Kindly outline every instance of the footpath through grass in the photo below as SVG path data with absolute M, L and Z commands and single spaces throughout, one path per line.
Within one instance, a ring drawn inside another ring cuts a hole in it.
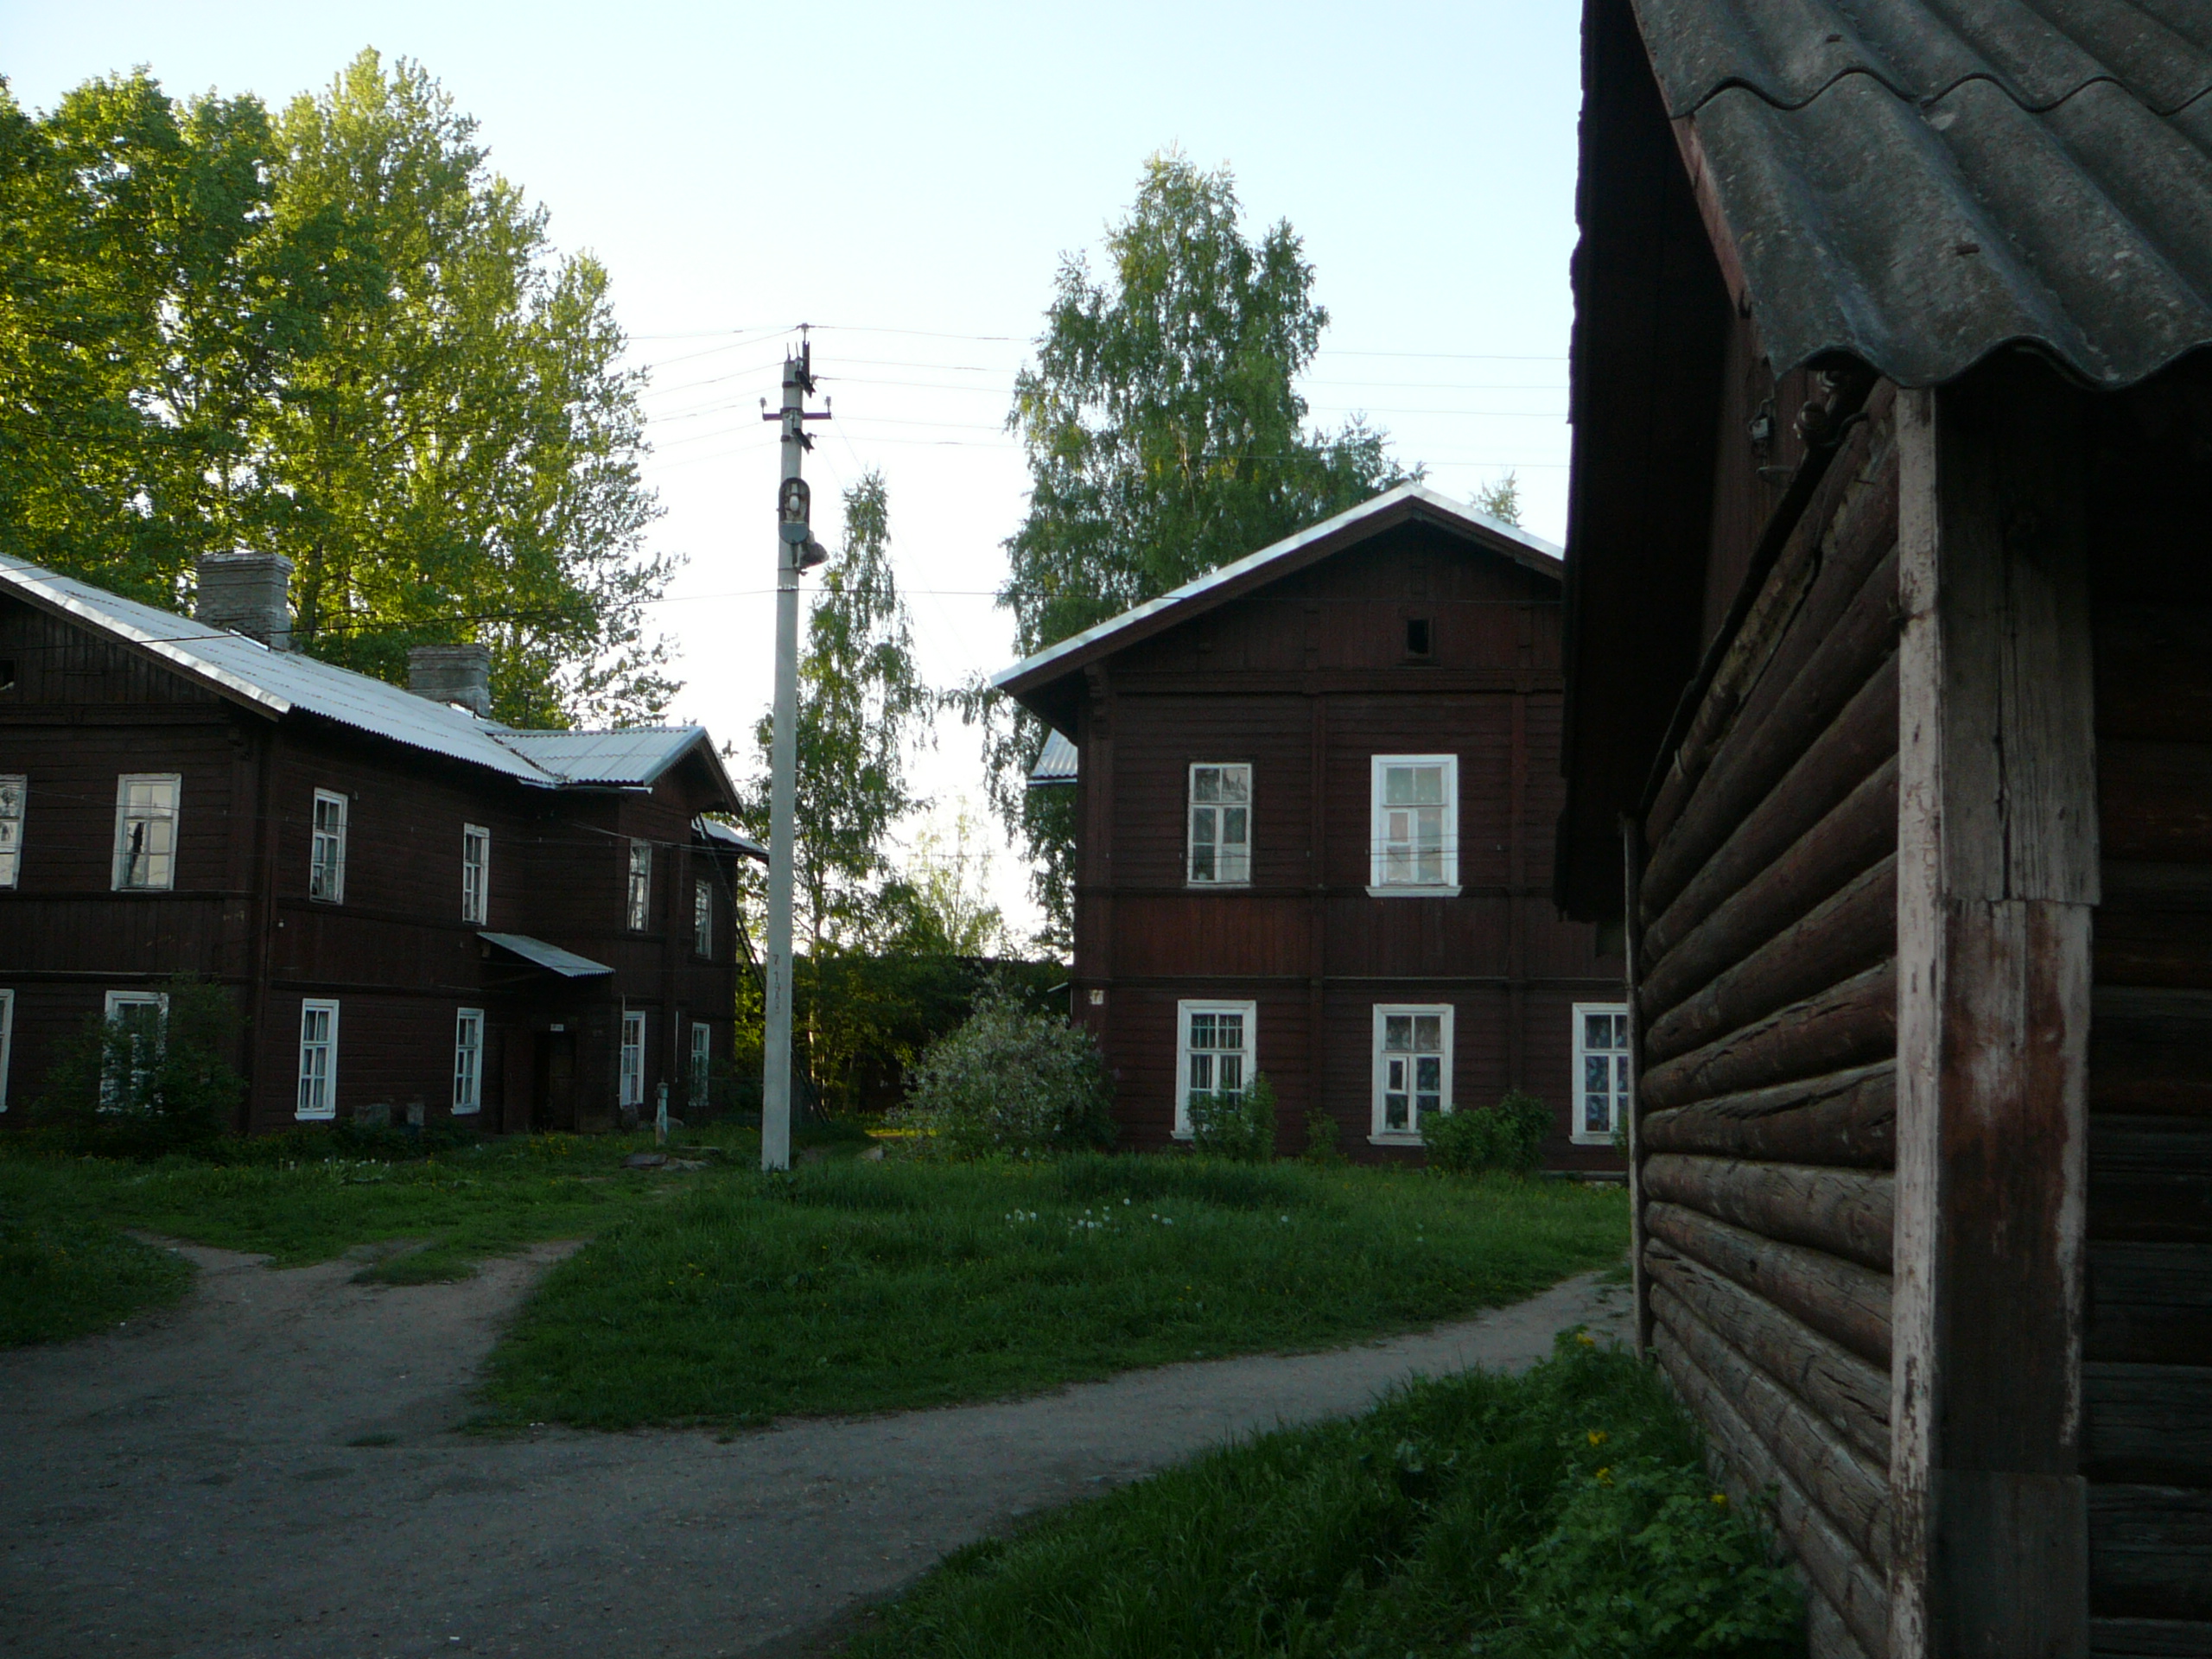
M 952 1555 L 847 1649 L 851 1659 L 1413 1659 L 1479 1654 L 1498 1659 L 1670 1659 L 1688 1654 L 1783 1659 L 1804 1654 L 1800 1595 L 1759 1530 L 1707 1483 L 1694 1431 L 1648 1368 L 1562 1338 L 1559 1356 L 1519 1379 L 1474 1373 L 1405 1389 L 1360 1420 L 1273 1434 L 1173 1469 Z
M 654 1421 L 757 1425 L 786 1414 L 858 1413 L 924 1407 L 1015 1394 L 1152 1364 L 1261 1351 L 1319 1348 L 1413 1327 L 1523 1298 L 1574 1272 L 1617 1262 L 1626 1244 L 1625 1196 L 1618 1189 L 1505 1178 L 1451 1179 L 1403 1171 L 1235 1165 L 1173 1156 L 1089 1157 L 1033 1165 L 824 1164 L 782 1177 L 702 1181 L 648 1211 L 630 1214 L 551 1274 L 494 1354 L 486 1391 L 493 1421 L 620 1427 Z

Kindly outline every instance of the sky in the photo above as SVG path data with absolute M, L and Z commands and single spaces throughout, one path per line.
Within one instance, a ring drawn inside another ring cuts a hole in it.
M 324 86 L 363 47 L 421 62 L 477 121 L 493 167 L 548 209 L 553 243 L 604 263 L 636 365 L 650 371 L 648 479 L 664 508 L 649 544 L 688 560 L 656 616 L 685 683 L 673 712 L 745 748 L 771 694 L 776 442 L 759 416 L 798 323 L 810 323 L 817 377 L 833 409 L 808 462 L 817 531 L 835 527 L 834 493 L 874 467 L 887 479 L 896 571 L 909 599 L 922 672 L 947 686 L 1011 660 L 1012 620 L 991 602 L 1025 505 L 1026 470 L 1002 421 L 1065 255 L 1096 251 L 1132 200 L 1145 157 L 1166 147 L 1234 172 L 1251 237 L 1281 219 L 1300 232 L 1331 323 L 1303 390 L 1321 427 L 1363 412 L 1445 493 L 1465 498 L 1512 470 L 1529 530 L 1563 540 L 1569 435 L 1565 423 L 1580 9 L 1565 0 L 1453 0 L 1451 4 L 782 5 L 235 3 L 232 0 L 0 0 L 0 67 L 21 103 L 43 110 L 85 79 L 146 65 L 172 94 L 254 92 L 273 105 Z M 987 823 L 976 741 L 947 715 L 914 771 L 934 810 L 901 830 L 910 856 L 943 856 L 959 810 Z M 989 892 L 1021 929 L 1035 924 L 1021 864 L 988 826 Z

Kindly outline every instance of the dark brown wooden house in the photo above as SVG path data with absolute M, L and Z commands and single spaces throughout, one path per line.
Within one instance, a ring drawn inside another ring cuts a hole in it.
M 414 654 L 414 693 L 288 650 L 285 560 L 239 554 L 202 562 L 195 620 L 144 606 L 13 559 L 0 558 L 0 1126 L 23 1122 L 58 1042 L 98 1014 L 158 1030 L 164 978 L 190 973 L 230 987 L 245 1017 L 245 1130 L 345 1116 L 405 1122 L 459 1118 L 493 1128 L 595 1128 L 656 1108 L 663 1084 L 679 1115 L 728 1059 L 736 976 L 745 957 L 730 889 L 734 861 L 760 850 L 702 816 L 735 803 L 703 729 L 522 732 L 490 721 L 482 647 L 436 647 Z
M 1418 486 L 1403 486 L 1020 663 L 996 682 L 1053 728 L 1035 781 L 1075 787 L 1078 830 L 1072 1002 L 1114 1071 L 1125 1144 L 1159 1147 L 1188 1134 L 1191 1091 L 1242 1089 L 1264 1071 L 1279 1095 L 1279 1147 L 1296 1151 L 1313 1109 L 1335 1120 L 1340 1147 L 1366 1159 L 1417 1154 L 1422 1111 L 1491 1105 L 1510 1086 L 1538 1094 L 1557 1114 L 1546 1160 L 1555 1168 L 1618 1169 L 1613 1130 L 1627 1084 L 1618 957 L 1600 951 L 1597 929 L 1560 922 L 1550 900 L 1551 830 L 1559 809 L 1560 567 L 1554 548 Z
M 1852 1656 L 2212 1656 L 2212 7 L 2160 1 L 1587 0 L 1574 349 L 1561 903 L 1586 922 L 1625 921 L 1639 1076 L 1633 1130 L 1640 1331 L 1743 1491 L 1763 1491 L 1809 1587 L 1814 1652 Z

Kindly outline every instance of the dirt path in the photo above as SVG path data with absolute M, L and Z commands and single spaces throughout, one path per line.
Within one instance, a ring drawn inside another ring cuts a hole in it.
M 1510 1308 L 1427 1333 L 1325 1354 L 1185 1363 L 1015 1402 L 858 1420 L 803 1421 L 719 1443 L 712 1433 L 671 1431 L 601 1435 L 551 1429 L 511 1440 L 456 1435 L 472 1379 L 504 1319 L 560 1249 L 546 1248 L 454 1286 L 359 1287 L 352 1261 L 277 1273 L 245 1256 L 192 1248 L 200 1284 L 179 1309 L 68 1344 L 0 1355 L 0 1655 L 161 1656 L 162 1659 L 414 1659 L 430 1655 L 512 1655 L 531 1659 L 695 1659 L 800 1649 L 812 1632 L 906 1583 L 939 1555 L 1027 1512 L 1083 1496 L 1248 1432 L 1357 1410 L 1396 1379 L 1478 1364 L 1516 1370 L 1548 1351 L 1553 1332 L 1576 1321 L 1618 1329 L 1625 1294 L 1583 1277 Z

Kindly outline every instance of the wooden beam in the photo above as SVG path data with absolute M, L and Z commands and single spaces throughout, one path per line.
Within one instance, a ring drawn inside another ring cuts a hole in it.
M 1892 1659 L 1941 1655 L 2082 1656 L 2088 1650 L 2087 1490 L 2079 1474 L 2091 918 L 2100 878 L 2082 429 L 2075 397 L 2027 359 L 2010 358 L 1945 389 L 1899 397 L 1901 653 L 1897 1239 L 1892 1385 Z
M 1884 1272 L 1891 1268 L 1893 1218 L 1892 1178 L 1887 1173 L 1759 1162 L 1661 1153 L 1646 1159 L 1642 1189 L 1651 1199 L 1679 1204 L 1765 1236 L 1806 1245 Z
M 1645 1153 L 1675 1152 L 1847 1167 L 1890 1170 L 1894 1166 L 1895 1062 L 1885 1060 L 1826 1076 L 1741 1093 L 1649 1115 L 1639 1126 Z
M 1890 1276 L 1812 1249 L 1775 1241 L 1682 1206 L 1655 1201 L 1644 1205 L 1648 1255 L 1667 1247 L 1700 1263 L 1789 1313 L 1872 1363 L 1887 1369 L 1891 1358 L 1891 1286 Z

